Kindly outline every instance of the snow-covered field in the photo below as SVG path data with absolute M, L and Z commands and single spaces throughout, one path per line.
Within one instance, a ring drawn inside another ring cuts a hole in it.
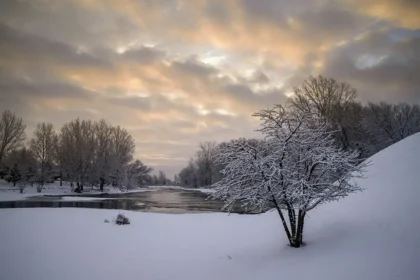
M 22 194 L 19 191 L 18 187 L 14 187 L 10 184 L 4 181 L 5 180 L 0 180 L 0 201 L 5 201 L 20 200 L 35 196 L 60 195 L 73 195 L 75 200 L 79 195 L 90 194 L 101 194 L 101 192 L 95 189 L 91 190 L 88 187 L 83 194 L 80 194 L 72 192 L 70 187 L 66 181 L 61 187 L 59 182 L 50 183 L 45 185 L 41 193 L 37 193 L 36 187 L 29 187 L 25 188 Z M 117 188 L 109 187 L 104 188 L 104 193 L 122 193 L 122 191 Z M 147 191 L 147 189 L 139 189 L 129 190 L 123 193 L 136 192 Z M 82 200 L 82 198 L 79 199 Z
M 207 193 L 210 194 L 215 192 L 215 189 L 207 188 L 188 188 L 177 186 L 150 186 L 149 189 L 168 189 L 181 190 L 194 191 L 198 191 L 203 193 Z
M 82 209 L 10 209 L 0 210 L 0 279 L 177 279 L 234 279 L 249 280 L 260 279 L 363 280 L 420 279 L 420 184 L 420 134 L 416 134 L 386 149 L 373 157 L 365 175 L 366 179 L 359 181 L 365 192 L 352 195 L 339 202 L 330 203 L 310 212 L 304 233 L 307 246 L 297 249 L 289 248 L 278 216 L 273 211 L 262 215 L 190 214 L 181 215 L 141 213 L 125 211 L 132 224 L 127 226 L 118 226 L 111 223 L 104 223 L 104 219 L 112 220 L 119 211 Z
M 79 194 L 72 192 L 70 186 L 66 184 L 62 186 L 59 185 L 59 182 L 55 182 L 50 184 L 46 184 L 41 193 L 36 192 L 36 187 L 29 187 L 25 188 L 24 193 L 20 194 L 18 187 L 14 187 L 10 184 L 3 180 L 0 180 L 0 201 L 12 201 L 25 199 L 29 197 L 37 196 L 58 195 L 72 195 L 72 198 L 65 198 L 65 200 L 72 200 L 76 201 L 89 200 L 99 200 L 96 198 L 84 198 L 79 196 L 87 194 L 96 194 L 107 193 L 111 194 L 120 193 L 128 193 L 137 192 L 154 191 L 162 189 L 189 190 L 197 191 L 205 193 L 212 193 L 215 191 L 212 189 L 207 189 L 203 188 L 195 189 L 184 188 L 176 186 L 153 186 L 146 188 L 137 188 L 132 190 L 122 191 L 120 189 L 106 186 L 103 193 L 96 189 L 91 190 L 88 188 L 83 194 Z

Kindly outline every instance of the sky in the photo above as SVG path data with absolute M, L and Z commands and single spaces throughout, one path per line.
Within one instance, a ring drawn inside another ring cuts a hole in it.
M 104 118 L 112 124 L 124 126 L 136 140 L 136 157 L 157 170 L 161 169 L 171 176 L 177 173 L 195 153 L 201 141 L 222 141 L 240 137 L 255 137 L 259 121 L 251 116 L 253 112 L 286 102 L 294 87 L 310 76 L 321 74 L 348 83 L 357 89 L 359 102 L 379 101 L 420 103 L 420 0 L 293 0 L 30 0 L 0 0 L 0 111 L 10 109 L 24 119 L 29 137 L 38 122 L 51 122 L 58 129 L 65 123 L 76 118 L 98 120 Z

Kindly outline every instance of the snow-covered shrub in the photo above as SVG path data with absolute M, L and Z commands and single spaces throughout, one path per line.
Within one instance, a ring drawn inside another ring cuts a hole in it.
M 263 110 L 255 114 L 261 121 L 261 131 L 266 138 L 261 140 L 238 139 L 230 142 L 220 148 L 215 161 L 225 167 L 221 172 L 224 176 L 222 180 L 213 185 L 216 189 L 213 197 L 224 200 L 226 209 L 231 210 L 236 202 L 240 202 L 249 210 L 255 210 L 264 211 L 274 209 L 278 212 L 291 247 L 299 247 L 303 245 L 303 235 L 304 221 L 307 212 L 322 204 L 343 198 L 349 194 L 362 190 L 353 178 L 360 178 L 365 164 L 361 164 L 357 151 L 346 151 L 335 145 L 333 133 L 326 124 L 320 122 L 316 115 L 310 114 L 300 115 L 289 112 L 281 105 L 277 105 L 273 109 Z
M 123 225 L 130 224 L 130 220 L 124 215 L 121 213 L 119 213 L 116 218 L 115 221 L 116 224 L 119 225 Z

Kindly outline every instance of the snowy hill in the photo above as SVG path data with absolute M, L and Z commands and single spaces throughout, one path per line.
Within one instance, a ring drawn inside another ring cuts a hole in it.
M 126 212 L 133 224 L 122 227 L 102 222 L 105 218 L 112 219 L 117 211 L 81 209 L 12 209 L 0 210 L 0 279 L 200 279 L 313 279 L 331 280 L 352 279 L 363 280 L 420 279 L 420 154 L 420 134 L 416 134 L 382 151 L 370 159 L 370 164 L 365 173 L 366 179 L 359 180 L 364 192 L 351 195 L 340 201 L 321 206 L 308 214 L 305 232 L 306 247 L 295 249 L 289 247 L 278 216 L 273 212 L 257 216 L 214 214 L 199 214 L 175 215 Z

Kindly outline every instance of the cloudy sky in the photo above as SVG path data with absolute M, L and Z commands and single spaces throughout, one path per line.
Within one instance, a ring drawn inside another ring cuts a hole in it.
M 420 103 L 420 0 L 344 0 L 340 1 L 308 0 L 82 0 L 0 0 L 0 110 L 10 109 L 24 118 L 30 133 L 37 122 L 48 121 L 59 127 L 66 122 L 77 117 L 96 120 L 104 118 L 113 124 L 126 127 L 136 140 L 136 155 L 145 162 L 172 175 L 177 172 L 195 152 L 199 142 L 208 140 L 221 141 L 240 136 L 253 136 L 258 123 L 250 116 L 254 111 L 285 101 L 293 86 L 297 85 L 311 74 L 324 74 L 349 83 L 358 89 L 360 102 L 379 101 Z

